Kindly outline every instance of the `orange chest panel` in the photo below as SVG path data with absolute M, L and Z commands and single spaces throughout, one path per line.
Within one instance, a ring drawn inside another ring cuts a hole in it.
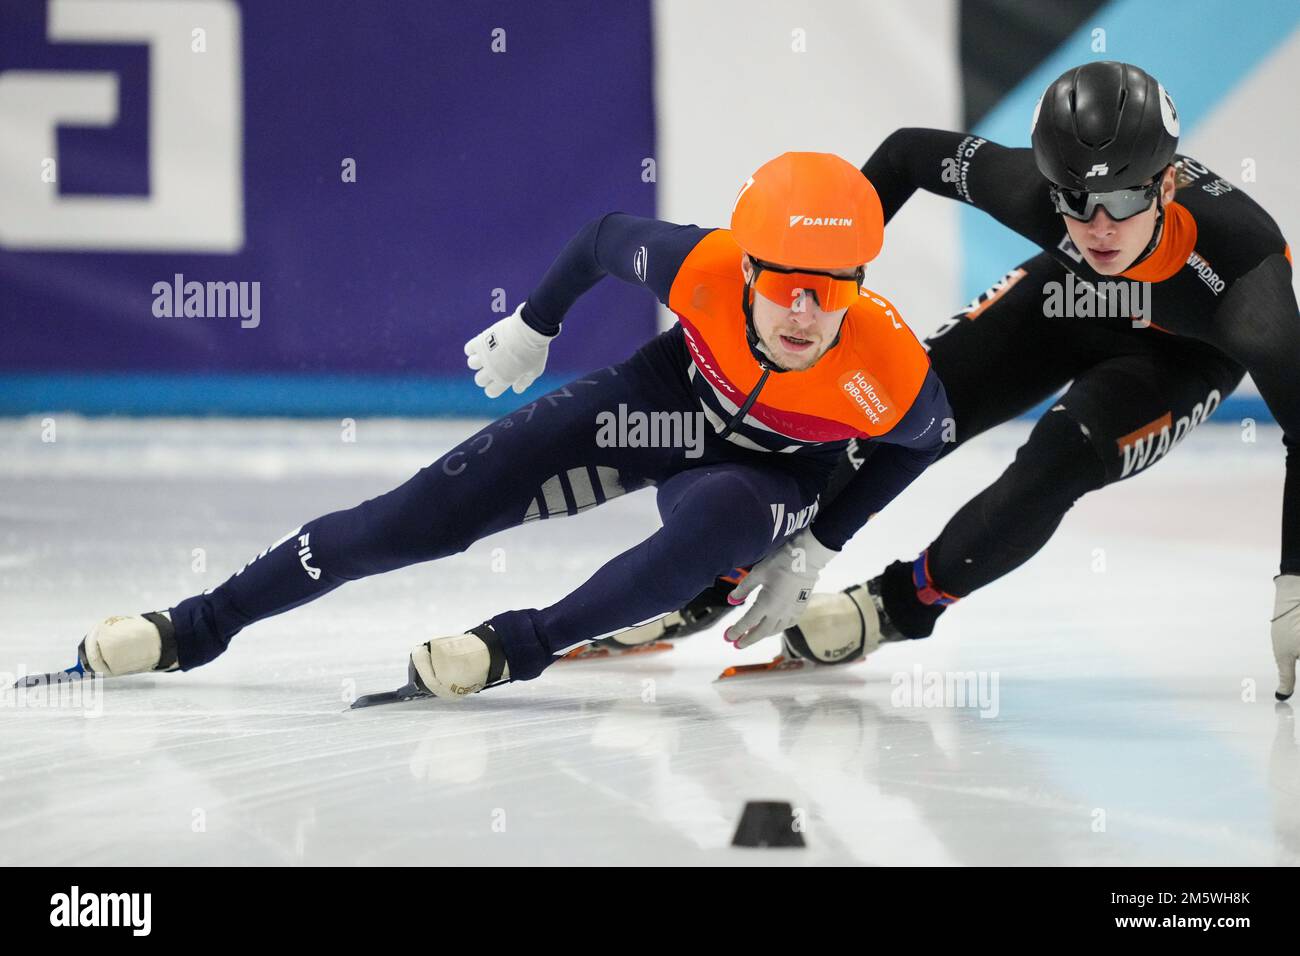
M 798 441 L 821 442 L 884 435 L 904 416 L 918 393 L 930 366 L 927 354 L 888 301 L 867 291 L 846 313 L 838 342 L 811 369 L 770 374 L 749 415 L 761 424 Z M 719 396 L 736 406 L 741 405 L 759 381 L 763 371 L 748 348 L 742 304 L 744 289 L 740 250 L 727 230 L 714 230 L 699 243 L 683 263 L 670 290 L 669 305 L 682 323 L 693 363 Z

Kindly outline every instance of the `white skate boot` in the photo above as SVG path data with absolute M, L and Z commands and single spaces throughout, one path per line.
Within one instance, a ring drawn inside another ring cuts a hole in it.
M 424 692 L 440 698 L 462 698 L 509 679 L 508 665 L 498 637 L 486 623 L 465 634 L 438 638 L 418 646 L 411 652 L 410 661 L 411 680 Z
M 113 616 L 97 624 L 83 639 L 78 650 L 79 663 L 84 672 L 91 675 L 114 677 L 153 671 L 171 671 L 179 669 L 174 628 L 167 612 L 126 616 Z
M 823 665 L 840 664 L 860 660 L 874 652 L 884 643 L 907 639 L 892 623 L 884 610 L 880 590 L 880 578 L 838 592 L 814 594 L 807 610 L 796 626 L 787 629 L 783 635 L 785 652 L 789 656 Z
M 364 695 L 356 699 L 350 706 L 355 709 L 432 697 L 458 699 L 510 680 L 508 665 L 499 638 L 489 624 L 485 623 L 464 634 L 437 638 L 413 648 L 408 663 L 408 683 L 397 690 Z
M 14 686 L 28 688 L 94 677 L 114 677 L 153 671 L 173 671 L 179 669 L 174 628 L 166 611 L 138 615 L 109 617 L 93 627 L 79 644 L 77 662 L 69 668 L 51 673 L 28 675 L 19 679 Z
M 179 671 L 175 650 L 175 629 L 166 611 L 155 613 L 133 614 L 105 619 L 94 626 L 77 647 L 77 664 L 49 674 L 30 674 L 18 680 L 14 687 L 37 687 L 85 678 L 116 678 L 128 674 L 143 674 L 148 671 Z
M 782 635 L 782 653 L 769 662 L 759 664 L 735 665 L 726 669 L 719 679 L 802 669 L 807 664 L 818 666 L 845 664 L 861 660 L 878 649 L 883 643 L 907 639 L 891 622 L 884 611 L 878 578 L 834 593 L 815 593 L 797 625 L 785 630 Z

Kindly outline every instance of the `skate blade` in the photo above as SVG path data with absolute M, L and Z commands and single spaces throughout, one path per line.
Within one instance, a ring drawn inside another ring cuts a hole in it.
M 29 675 L 15 682 L 13 688 L 29 688 L 82 680 L 92 676 L 85 671 L 79 660 L 75 665 L 61 671 L 43 674 Z
M 576 648 L 560 658 L 560 662 L 590 660 L 639 654 L 654 653 L 673 650 L 673 646 L 666 641 L 656 640 L 640 645 L 632 645 L 625 648 L 616 649 L 610 647 L 591 644 Z
M 404 702 L 421 699 L 433 699 L 435 695 L 418 687 L 413 683 L 408 683 L 402 687 L 392 691 L 374 693 L 358 697 L 351 705 L 349 709 L 358 709 L 381 705 Z
M 716 679 L 717 681 L 728 680 L 736 678 L 758 676 L 802 669 L 806 662 L 802 660 L 788 658 L 783 655 L 779 655 L 771 661 L 766 663 L 745 665 L 738 665 L 726 668 Z
M 436 700 L 441 699 L 436 695 L 421 688 L 412 681 L 396 690 L 376 693 L 360 696 L 350 705 L 349 709 L 358 709 L 376 706 L 408 702 L 418 700 Z M 486 685 L 475 693 L 480 693 L 512 682 L 508 680 L 502 680 Z

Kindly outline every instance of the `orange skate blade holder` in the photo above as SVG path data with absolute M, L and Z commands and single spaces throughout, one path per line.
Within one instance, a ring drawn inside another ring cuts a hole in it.
M 625 649 L 615 650 L 608 647 L 591 644 L 584 645 L 573 649 L 560 658 L 561 662 L 568 661 L 591 660 L 613 657 L 619 658 L 639 654 L 654 653 L 673 650 L 671 643 L 663 641 L 652 641 L 642 645 L 631 645 Z
M 806 661 L 800 660 L 779 655 L 772 660 L 766 663 L 731 666 L 725 669 L 716 680 L 720 681 L 732 678 L 803 669 Z

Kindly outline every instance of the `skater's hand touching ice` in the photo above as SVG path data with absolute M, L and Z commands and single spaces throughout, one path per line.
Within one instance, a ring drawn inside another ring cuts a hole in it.
M 732 592 L 727 601 L 734 605 L 741 604 L 755 588 L 762 588 L 753 605 L 737 623 L 725 631 L 724 638 L 739 648 L 747 647 L 766 637 L 780 633 L 796 624 L 806 609 L 821 571 L 837 552 L 824 546 L 806 529 L 784 543 L 782 547 L 757 564 Z
M 544 370 L 550 342 L 553 338 L 531 328 L 522 317 L 523 303 L 511 315 L 498 321 L 467 342 L 464 347 L 468 367 L 476 372 L 474 382 L 484 390 L 489 398 L 496 398 L 512 387 L 516 395 L 524 392 Z
M 1275 659 L 1277 664 L 1279 685 L 1275 695 L 1279 700 L 1286 700 L 1294 693 L 1297 661 L 1300 656 L 1300 574 L 1283 574 L 1275 578 L 1276 594 L 1272 625 L 1272 641 Z

